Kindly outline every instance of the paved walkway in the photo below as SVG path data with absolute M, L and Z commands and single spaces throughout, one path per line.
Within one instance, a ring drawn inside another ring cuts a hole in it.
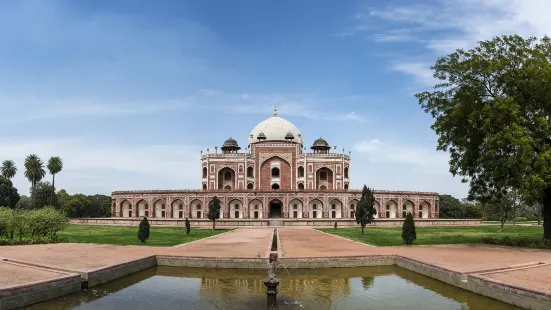
M 524 287 L 542 290 L 551 293 L 551 251 L 479 245 L 457 245 L 394 247 L 375 247 L 369 246 L 307 228 L 279 228 L 280 250 L 285 258 L 332 257 L 383 255 L 399 255 L 462 273 L 482 274 L 486 278 L 518 285 Z M 14 246 L 2 246 L 0 256 L 8 259 L 22 261 L 41 266 L 71 269 L 84 272 L 98 268 L 105 267 L 153 255 L 167 255 L 189 257 L 248 258 L 268 256 L 272 239 L 273 228 L 258 228 L 254 229 L 239 229 L 179 247 L 158 247 L 120 246 L 89 244 L 65 244 Z M 38 270 L 31 268 L 18 268 L 0 261 L 0 288 L 40 280 L 58 277 L 58 273 Z M 486 272 L 493 269 L 504 269 L 491 273 Z

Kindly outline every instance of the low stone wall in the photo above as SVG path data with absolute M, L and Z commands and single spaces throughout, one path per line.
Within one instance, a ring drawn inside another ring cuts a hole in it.
M 148 268 L 156 266 L 157 262 L 155 255 L 111 266 L 88 271 L 84 277 L 85 282 L 83 284 L 84 287 L 91 287 L 111 281 L 125 276 L 131 274 L 141 271 Z
M 395 263 L 398 266 L 423 275 L 443 282 L 466 290 L 510 304 L 524 308 L 537 310 L 542 309 L 550 309 L 551 305 L 551 295 L 544 292 L 539 292 L 523 288 L 493 280 L 488 280 L 479 275 L 462 273 L 457 272 L 444 268 L 400 256 L 396 256 Z
M 157 256 L 157 265 L 162 266 L 184 267 L 201 268 L 248 269 L 267 269 L 268 258 L 228 258 L 220 259 L 196 257 L 189 257 L 163 256 Z
M 354 219 L 327 219 L 322 219 L 222 219 L 216 220 L 216 226 L 228 228 L 245 227 L 263 227 L 276 225 L 279 226 L 301 226 L 324 227 L 333 227 L 336 221 L 339 228 L 348 227 L 357 227 L 358 225 Z M 84 218 L 82 219 L 70 219 L 71 224 L 100 225 L 133 226 L 138 226 L 141 218 Z M 479 225 L 483 224 L 482 220 L 476 219 L 418 219 L 415 219 L 416 226 L 456 226 Z M 168 226 L 172 227 L 185 226 L 185 219 L 166 219 L 148 218 L 150 225 L 155 226 Z M 403 225 L 403 219 L 377 219 L 369 226 L 382 226 L 386 227 L 399 226 Z M 212 227 L 212 222 L 207 219 L 190 219 L 191 227 L 208 228 Z
M 81 290 L 81 275 L 73 274 L 49 280 L 32 282 L 25 285 L 4 288 L 0 289 L 0 309 L 9 309 L 22 307 L 47 300 L 73 293 Z
M 395 262 L 395 256 L 389 255 L 390 256 L 380 255 L 373 255 L 375 256 L 347 257 L 315 258 L 279 258 L 278 261 L 284 268 L 291 269 L 302 269 L 325 268 L 339 268 L 362 267 L 385 266 L 392 266 Z

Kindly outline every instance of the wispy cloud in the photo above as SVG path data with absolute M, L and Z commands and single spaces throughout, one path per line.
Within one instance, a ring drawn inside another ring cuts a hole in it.
M 109 193 L 114 189 L 146 189 L 169 188 L 200 188 L 199 179 L 194 173 L 180 173 L 184 171 L 194 171 L 198 169 L 197 162 L 200 146 L 168 145 L 164 144 L 158 145 L 99 144 L 73 139 L 32 139 L 13 141 L 7 140 L 1 141 L 3 158 L 8 158 L 14 160 L 19 169 L 14 181 L 20 192 L 28 194 L 29 183 L 23 176 L 23 165 L 25 157 L 31 153 L 36 154 L 46 162 L 50 156 L 60 156 L 64 161 L 64 169 L 56 178 L 56 185 L 73 193 Z M 48 176 L 43 180 L 48 181 L 52 176 Z
M 388 142 L 384 142 L 377 139 L 373 139 L 371 140 L 365 140 L 356 144 L 354 148 L 357 152 L 367 155 L 370 161 L 375 162 L 387 162 L 400 163 L 419 166 L 427 172 L 439 174 L 448 174 L 449 164 L 448 165 L 449 157 L 447 153 L 437 152 L 433 149 L 418 147 L 402 143 Z
M 543 0 L 488 0 L 484 1 L 472 0 L 457 1 L 449 0 L 435 0 L 428 3 L 408 2 L 400 5 L 390 4 L 382 7 L 364 6 L 356 15 L 356 31 L 365 34 L 369 38 L 377 42 L 388 42 L 413 41 L 430 52 L 420 56 L 423 60 L 405 61 L 391 64 L 392 69 L 405 73 L 414 77 L 419 84 L 426 85 L 431 82 L 432 77 L 427 73 L 428 67 L 425 63 L 433 63 L 437 57 L 443 56 L 459 49 L 468 49 L 474 47 L 480 40 L 487 40 L 506 34 L 518 34 L 526 37 L 531 36 L 541 37 L 551 33 L 551 20 L 548 15 L 551 10 L 551 1 Z
M 214 90 L 204 90 L 187 99 L 206 109 L 214 109 L 225 113 L 236 114 L 259 114 L 268 115 L 273 112 L 274 107 L 277 107 L 279 115 L 286 115 L 297 116 L 314 119 L 318 119 L 342 121 L 362 121 L 365 119 L 353 111 L 344 113 L 334 111 L 333 107 L 339 102 L 362 99 L 353 96 L 338 98 L 326 98 L 313 96 L 297 95 L 266 94 L 250 93 L 231 93 Z M 202 102 L 210 105 L 200 104 Z

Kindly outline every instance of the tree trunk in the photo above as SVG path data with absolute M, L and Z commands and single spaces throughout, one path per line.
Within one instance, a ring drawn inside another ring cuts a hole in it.
M 53 174 L 52 177 L 52 191 L 50 201 L 50 206 L 53 206 L 53 198 L 55 191 L 55 174 Z
M 213 228 L 211 229 L 215 230 L 215 220 L 213 220 Z
M 503 232 L 504 230 L 504 226 L 505 222 L 504 220 L 500 220 L 500 228 L 499 232 Z
M 8 208 L 11 208 L 11 186 L 8 186 Z
M 362 235 L 364 235 L 364 231 L 365 225 L 362 224 L 361 226 L 362 230 Z
M 551 239 L 551 187 L 549 187 L 544 190 L 543 203 L 543 217 L 544 235 L 544 239 Z

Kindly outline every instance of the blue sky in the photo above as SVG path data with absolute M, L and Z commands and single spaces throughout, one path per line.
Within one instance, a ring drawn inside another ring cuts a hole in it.
M 366 184 L 377 189 L 433 191 L 465 197 L 468 187 L 448 172 L 448 154 L 435 151 L 436 137 L 430 128 L 433 120 L 421 110 L 412 94 L 434 85 L 429 67 L 436 59 L 458 48 L 469 48 L 479 40 L 507 33 L 542 36 L 551 30 L 551 23 L 545 13 L 551 11 L 551 3 L 543 0 L 450 1 L 446 0 L 412 1 L 143 1 L 92 0 L 73 1 L 36 0 L 32 1 L 0 1 L 0 119 L 0 160 L 14 159 L 20 170 L 14 181 L 20 192 L 28 193 L 29 184 L 23 177 L 23 159 L 34 152 L 44 159 L 56 155 L 64 158 L 65 168 L 56 180 L 56 185 L 73 193 L 109 193 L 114 190 L 200 188 L 199 154 L 231 136 L 244 146 L 249 133 L 256 124 L 270 116 L 275 104 L 280 114 L 301 129 L 307 145 L 321 135 L 337 148 L 352 151 L 351 186 L 357 189 Z

